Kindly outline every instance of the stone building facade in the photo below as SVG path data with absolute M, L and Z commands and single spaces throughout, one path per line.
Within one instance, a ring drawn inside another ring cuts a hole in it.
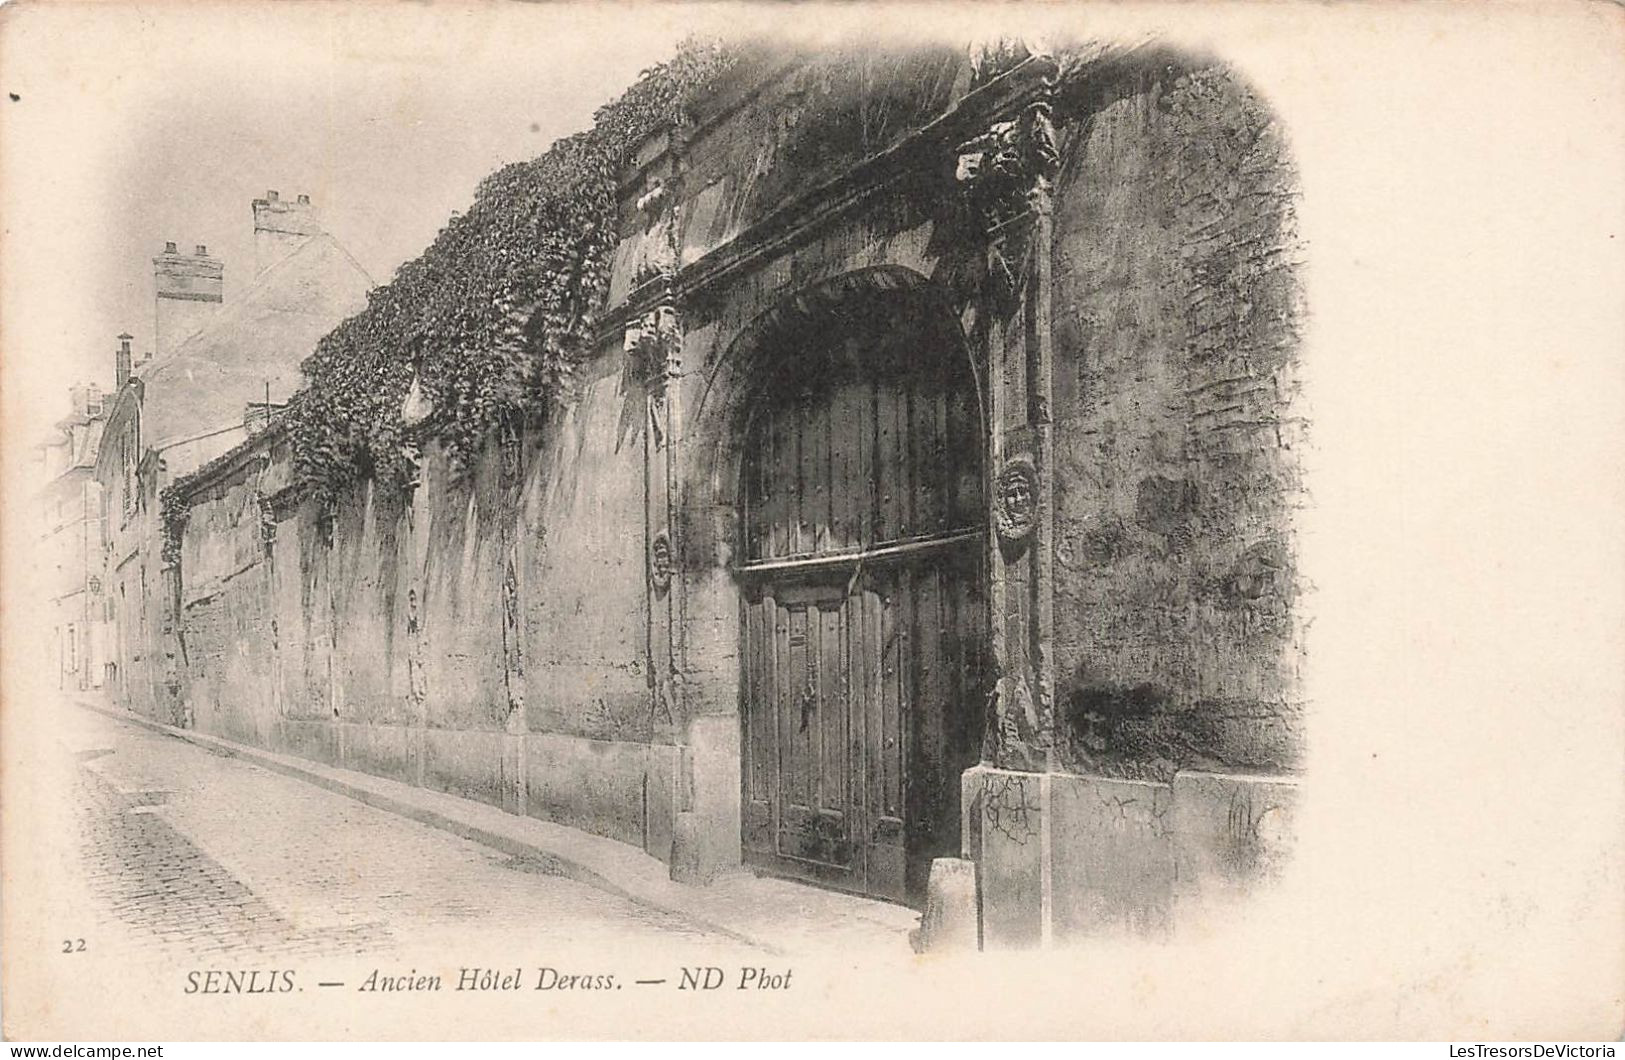
M 71 412 L 57 422 L 47 439 L 35 447 L 43 484 L 37 498 L 42 521 L 36 567 L 46 580 L 44 598 L 49 608 L 50 657 L 55 660 L 58 689 L 82 691 L 100 687 L 102 680 L 103 627 L 102 616 L 100 497 L 93 473 L 106 419 L 104 397 L 98 385 L 75 385 L 70 392 Z
M 176 586 L 172 557 L 165 555 L 161 496 L 170 483 L 239 444 L 263 426 L 300 383 L 298 364 L 319 337 L 363 305 L 372 281 L 346 250 L 321 230 L 307 196 L 286 205 L 273 193 L 253 202 L 257 271 L 229 304 L 224 298 L 224 263 L 200 244 L 188 255 L 171 242 L 153 259 L 155 300 L 155 349 L 135 361 L 129 335 L 122 336 L 115 364 L 115 390 L 108 403 L 104 439 L 93 467 L 101 506 L 101 581 L 105 589 L 102 619 L 106 626 L 105 682 L 118 699 L 144 714 L 184 721 L 165 704 L 179 703 L 172 602 Z
M 686 123 L 650 137 L 621 181 L 619 239 L 595 352 L 578 366 L 575 398 L 556 416 L 496 435 L 470 468 L 454 467 L 423 416 L 416 487 L 400 498 L 364 484 L 328 507 L 296 481 L 287 431 L 277 424 L 186 477 L 171 626 L 180 673 L 167 712 L 210 732 L 490 803 L 633 843 L 697 884 L 742 867 L 922 905 L 933 873 L 969 863 L 982 945 L 1019 946 L 1119 930 L 1156 931 L 1272 872 L 1287 848 L 1303 740 L 1291 514 L 1300 501 L 1295 179 L 1281 130 L 1256 94 L 1222 63 L 1150 46 L 1083 45 L 1048 54 L 1003 48 L 755 53 L 709 91 Z

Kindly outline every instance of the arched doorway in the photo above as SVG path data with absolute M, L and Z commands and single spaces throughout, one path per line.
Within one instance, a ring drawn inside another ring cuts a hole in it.
M 959 774 L 977 760 L 985 699 L 984 505 L 983 438 L 976 381 L 953 318 L 917 297 L 870 292 L 773 328 L 743 430 L 736 572 L 742 592 L 742 823 L 744 860 L 761 870 L 898 901 L 919 899 L 932 857 L 959 853 Z

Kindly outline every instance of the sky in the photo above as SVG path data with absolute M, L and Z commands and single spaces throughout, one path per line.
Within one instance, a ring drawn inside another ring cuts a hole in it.
M 46 12 L 52 25 L 2 68 L 7 146 L 20 141 L 27 171 L 9 190 L 26 183 L 26 207 L 6 212 L 6 238 L 24 243 L 30 292 L 53 312 L 7 321 L 6 353 L 25 359 L 51 381 L 25 414 L 47 423 L 65 412 L 69 382 L 112 384 L 115 335 L 130 331 L 138 354 L 152 348 L 154 300 L 151 258 L 172 240 L 184 251 L 202 243 L 225 264 L 225 298 L 230 301 L 253 277 L 251 201 L 274 188 L 285 198 L 309 194 L 325 226 L 380 284 L 427 245 L 453 212 L 468 207 L 479 179 L 504 164 L 536 156 L 555 139 L 589 125 L 593 111 L 670 53 L 688 28 L 680 21 L 645 18 L 619 31 L 608 49 L 599 24 L 566 7 L 489 9 L 366 4 L 214 7 L 171 4 Z

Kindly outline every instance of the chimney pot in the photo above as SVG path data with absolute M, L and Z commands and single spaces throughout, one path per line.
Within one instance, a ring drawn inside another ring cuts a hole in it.
M 223 297 L 223 262 L 208 255 L 207 246 L 195 244 L 195 254 L 179 252 L 175 242 L 165 242 L 165 253 L 153 259 L 156 302 L 155 335 L 156 349 L 167 356 L 180 342 L 201 328 Z
M 130 378 L 132 370 L 130 343 L 132 336 L 126 333 L 119 336 L 120 346 L 115 359 L 115 371 L 116 385 L 119 389 L 123 388 Z
M 257 275 L 284 259 L 321 232 L 316 209 L 308 194 L 297 194 L 282 202 L 276 190 L 266 191 L 266 198 L 253 200 L 255 271 Z

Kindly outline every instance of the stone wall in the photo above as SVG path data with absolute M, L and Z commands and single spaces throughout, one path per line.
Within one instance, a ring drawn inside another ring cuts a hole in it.
M 1295 180 L 1279 129 L 1260 100 L 1221 66 L 1167 67 L 1136 74 L 1103 98 L 1088 120 L 1064 130 L 1065 162 L 1056 200 L 1054 277 L 1056 488 L 1055 579 L 1057 718 L 1067 763 L 1075 769 L 1166 780 L 1175 768 L 1291 769 L 1298 761 L 1302 739 L 1296 668 L 1301 649 L 1290 519 L 1301 495 L 1294 453 L 1302 438 L 1294 372 L 1300 322 L 1293 224 Z
M 1083 86 L 1055 107 L 1061 160 L 1054 199 L 1052 279 L 1054 494 L 1052 603 L 1055 731 L 1050 769 L 977 767 L 964 776 L 964 854 L 977 864 L 979 941 L 986 948 L 1020 947 L 1110 934 L 1161 935 L 1190 926 L 1276 877 L 1291 851 L 1303 738 L 1298 665 L 1303 649 L 1291 521 L 1303 497 L 1297 462 L 1305 424 L 1295 375 L 1302 320 L 1293 214 L 1297 184 L 1281 131 L 1262 102 L 1227 68 L 1182 57 L 1164 57 Z M 1032 359 L 1017 356 L 1004 383 L 1008 395 L 1023 394 Z
M 650 701 L 644 656 L 641 417 L 626 417 L 619 371 L 605 359 L 582 378 L 579 399 L 553 423 L 527 431 L 507 452 L 494 443 L 472 469 L 456 471 L 433 442 L 425 447 L 419 485 L 406 497 L 387 497 L 367 483 L 325 516 L 313 500 L 289 504 L 290 453 L 279 439 L 229 457 L 195 493 L 183 540 L 182 613 L 190 720 L 201 730 L 568 823 L 643 846 L 649 771 L 669 778 L 668 756 L 651 749 Z
M 1294 456 L 1301 432 L 1294 373 L 1299 321 L 1291 164 L 1268 110 L 1224 67 L 1152 54 L 1103 64 L 1061 92 L 1054 109 L 1058 154 L 1048 271 L 1010 249 L 1010 285 L 989 294 L 991 264 L 955 175 L 957 146 L 1028 106 L 1035 82 L 992 84 L 969 106 L 963 61 L 926 51 L 881 62 L 868 99 L 833 64 L 766 66 L 723 89 L 684 140 L 652 139 L 623 183 L 620 234 L 600 347 L 579 369 L 575 400 L 459 472 L 427 441 L 418 486 L 403 498 L 360 487 L 327 516 L 291 491 L 289 455 L 274 431 L 197 475 L 181 564 L 186 708 L 199 728 L 611 835 L 672 861 L 678 875 L 701 880 L 740 861 L 738 474 L 754 386 L 788 350 L 781 337 L 867 300 L 934 314 L 987 384 L 989 459 L 1053 441 L 1053 521 L 1024 560 L 990 542 L 987 560 L 1003 664 L 1053 670 L 1054 701 L 1029 697 L 1037 772 L 997 758 L 1002 729 L 989 731 L 987 764 L 965 775 L 966 854 L 980 860 L 984 908 L 1015 909 L 1006 940 L 1166 923 L 1180 879 L 1244 880 L 1286 848 L 1280 830 L 1302 741 L 1291 517 L 1300 495 Z M 1054 347 L 1047 410 L 1034 403 L 1035 336 L 1047 329 Z M 1226 832 L 1260 791 L 1269 834 Z M 662 536 L 672 545 L 669 586 L 650 579 L 649 544 Z M 821 143 L 840 148 L 812 168 L 795 160 Z M 989 709 L 981 694 L 960 708 L 980 726 Z M 1048 321 L 1020 317 L 1049 305 Z
M 1291 853 L 1300 790 L 1294 778 L 1181 771 L 1169 782 L 1057 773 L 1026 773 L 979 766 L 963 774 L 964 854 L 976 864 L 980 887 L 977 918 L 982 949 L 1007 949 L 1104 936 L 1169 937 L 1177 931 L 1201 927 L 1256 890 L 1277 880 Z

